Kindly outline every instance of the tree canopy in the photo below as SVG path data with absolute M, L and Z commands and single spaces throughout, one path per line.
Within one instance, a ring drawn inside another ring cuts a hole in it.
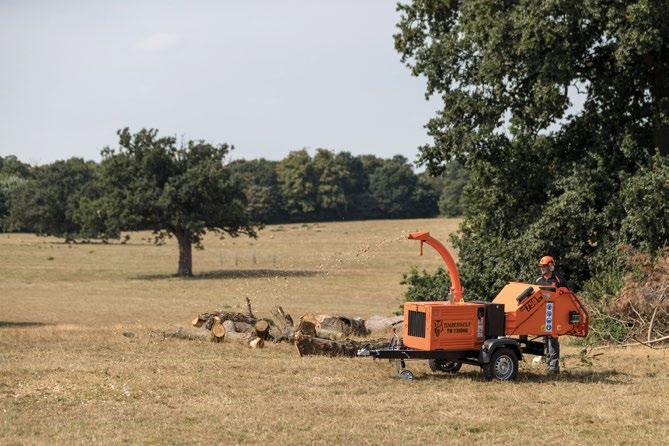
M 490 297 L 508 280 L 533 279 L 537 258 L 552 253 L 577 286 L 611 263 L 620 242 L 655 252 L 667 242 L 668 224 L 667 206 L 669 138 L 669 4 L 665 1 L 612 1 L 538 0 L 496 1 L 417 0 L 397 6 L 401 14 L 395 41 L 397 49 L 414 74 L 427 77 L 427 95 L 438 94 L 445 105 L 426 126 L 434 142 L 421 148 L 420 161 L 438 175 L 452 159 L 464 163 L 471 177 L 464 190 L 466 218 L 455 240 L 465 286 L 478 297 Z M 574 98 L 584 101 L 581 109 L 573 107 Z
M 65 161 L 57 161 L 52 164 L 36 167 L 29 171 L 20 170 L 16 172 L 27 177 L 12 175 L 4 184 L 9 205 L 4 225 L 10 230 L 20 230 L 28 228 L 40 235 L 50 235 L 72 240 L 80 235 L 80 226 L 76 218 L 81 199 L 89 192 L 89 188 L 96 174 L 97 164 L 78 158 L 72 158 Z
M 5 220 L 10 212 L 10 206 L 9 199 L 15 192 L 23 186 L 30 174 L 30 166 L 18 160 L 15 156 L 11 155 L 6 157 L 0 157 L 0 230 L 1 232 L 6 224 Z

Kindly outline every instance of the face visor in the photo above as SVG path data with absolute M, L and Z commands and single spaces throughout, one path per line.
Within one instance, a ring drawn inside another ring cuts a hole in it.
M 554 263 L 550 262 L 552 263 L 549 263 L 539 264 L 539 267 L 542 273 L 542 274 L 546 274 L 549 272 L 553 272 L 555 269 Z

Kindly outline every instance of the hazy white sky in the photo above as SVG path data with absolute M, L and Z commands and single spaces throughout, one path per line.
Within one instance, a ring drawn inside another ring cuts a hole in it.
M 156 127 L 164 134 L 236 145 L 232 157 L 280 159 L 293 149 L 322 147 L 383 156 L 402 154 L 414 161 L 418 146 L 429 141 L 423 126 L 439 107 L 439 102 L 424 100 L 424 80 L 412 77 L 392 46 L 397 18 L 394 0 L 317 0 L 131 1 L 34 1 L 4 0 L 0 2 L 0 155 L 14 154 L 26 162 L 43 163 L 74 156 L 98 160 L 103 145 L 117 146 L 116 129 L 127 126 L 134 130 L 144 127 Z

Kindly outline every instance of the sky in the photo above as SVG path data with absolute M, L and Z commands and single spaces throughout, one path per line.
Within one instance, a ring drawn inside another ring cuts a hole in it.
M 389 157 L 400 153 L 414 162 L 418 146 L 430 142 L 423 125 L 439 110 L 438 100 L 425 101 L 425 79 L 413 77 L 394 49 L 393 36 L 399 16 L 393 0 L 169 1 L 28 1 L 3 0 L 0 4 L 0 157 L 13 154 L 27 163 L 42 164 L 75 156 L 99 161 L 102 147 L 118 145 L 117 130 L 126 126 L 135 131 L 143 127 L 158 128 L 161 134 L 235 145 L 232 158 L 282 159 L 290 150 L 320 148 Z

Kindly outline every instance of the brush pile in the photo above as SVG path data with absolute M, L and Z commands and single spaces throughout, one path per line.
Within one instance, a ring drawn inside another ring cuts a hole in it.
M 652 259 L 645 254 L 636 252 L 630 254 L 628 261 L 631 271 L 626 274 L 623 287 L 616 301 L 612 304 L 609 314 L 617 318 L 624 323 L 627 329 L 627 336 L 638 341 L 653 342 L 667 339 L 669 332 L 669 247 L 658 258 Z

